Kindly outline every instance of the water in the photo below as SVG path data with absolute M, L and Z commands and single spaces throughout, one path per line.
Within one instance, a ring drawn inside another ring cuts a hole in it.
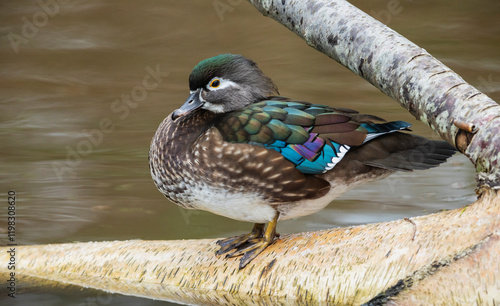
M 19 244 L 34 244 L 135 239 L 174 239 L 223 237 L 248 231 L 252 225 L 220 217 L 206 212 L 186 211 L 168 202 L 155 188 L 149 174 L 147 158 L 150 140 L 162 119 L 183 103 L 188 93 L 187 79 L 192 67 L 202 59 L 226 52 L 239 53 L 255 60 L 276 83 L 282 95 L 312 102 L 355 109 L 391 120 L 404 120 L 413 124 L 414 133 L 436 139 L 436 135 L 397 104 L 350 71 L 309 47 L 299 38 L 271 19 L 263 17 L 247 2 L 232 1 L 229 10 L 217 12 L 212 1 L 69 1 L 51 8 L 45 19 L 39 1 L 3 1 L 0 7 L 0 137 L 2 145 L 0 171 L 0 192 L 6 196 L 9 189 L 17 192 L 18 229 L 16 239 Z M 500 45 L 499 2 L 415 1 L 351 1 L 430 52 L 496 101 L 500 101 Z M 461 207 L 474 201 L 474 170 L 466 158 L 457 154 L 446 165 L 427 171 L 397 174 L 385 180 L 361 187 L 344 195 L 321 213 L 280 223 L 278 227 L 280 233 L 307 231 L 397 219 Z M 159 302 L 89 290 L 22 287 L 16 301 L 25 305 L 153 305 Z M 37 26 L 23 35 L 23 25 L 35 18 Z M 0 232 L 6 234 L 5 222 L 1 221 Z M 13 44 L 10 32 L 19 35 Z M 123 95 L 133 96 L 128 103 Z

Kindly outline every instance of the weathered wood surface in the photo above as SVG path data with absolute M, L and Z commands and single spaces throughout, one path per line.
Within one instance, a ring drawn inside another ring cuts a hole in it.
M 229 304 L 304 304 L 319 303 L 354 304 L 366 303 L 389 288 L 387 295 L 378 296 L 377 301 L 389 299 L 406 302 L 444 304 L 452 303 L 469 304 L 479 301 L 500 303 L 500 240 L 500 199 L 494 191 L 487 191 L 480 200 L 466 208 L 413 218 L 417 232 L 411 222 L 403 220 L 283 236 L 243 270 L 238 270 L 238 258 L 224 259 L 213 255 L 218 247 L 213 240 L 145 241 L 135 240 L 129 241 L 97 242 L 17 247 L 18 257 L 16 276 L 21 277 L 33 277 L 132 295 L 190 303 L 212 305 Z M 0 262 L 8 262 L 7 248 L 0 248 Z M 7 277 L 6 265 L 0 265 L 0 277 Z
M 476 167 L 479 188 L 500 188 L 500 111 L 500 107 L 497 103 L 465 81 L 448 67 L 432 56 L 428 52 L 344 0 L 247 0 L 263 14 L 274 19 L 306 41 L 309 45 L 335 60 L 368 81 L 383 92 L 397 101 L 418 119 L 428 125 L 444 139 L 464 153 Z

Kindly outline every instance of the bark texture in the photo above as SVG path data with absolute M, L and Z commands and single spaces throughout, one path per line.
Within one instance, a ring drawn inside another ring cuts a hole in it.
M 274 19 L 304 39 L 309 45 L 330 57 L 365 79 L 390 97 L 397 101 L 418 119 L 428 125 L 444 139 L 456 147 L 469 158 L 476 168 L 479 191 L 483 188 L 500 188 L 500 111 L 500 106 L 494 101 L 466 82 L 458 75 L 426 51 L 378 21 L 343 0 L 249 0 L 261 13 Z
M 269 247 L 243 270 L 238 270 L 239 258 L 226 259 L 213 255 L 218 248 L 213 240 L 145 241 L 136 240 L 130 241 L 98 242 L 17 247 L 16 277 L 23 284 L 37 278 L 45 285 L 55 286 L 53 281 L 93 288 L 130 295 L 195 304 L 212 305 L 234 304 L 239 305 L 315 304 L 320 303 L 358 305 L 364 303 L 375 305 L 388 302 L 439 305 L 460 305 L 500 303 L 500 282 L 498 274 L 500 270 L 500 201 L 495 191 L 486 191 L 479 201 L 465 208 L 414 218 L 410 221 L 402 220 L 284 236 Z M 0 249 L 0 262 L 8 263 L 9 259 L 8 246 Z M 9 279 L 7 265 L 0 265 L 0 279 Z

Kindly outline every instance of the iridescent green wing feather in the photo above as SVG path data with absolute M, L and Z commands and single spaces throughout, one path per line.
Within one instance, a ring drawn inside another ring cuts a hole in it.
M 343 157 L 351 147 L 361 145 L 365 142 L 386 133 L 408 128 L 409 124 L 401 121 L 379 124 L 374 124 L 373 121 L 384 121 L 378 117 L 367 115 L 361 115 L 350 109 L 336 108 L 299 101 L 294 101 L 281 97 L 273 97 L 251 105 L 241 110 L 227 114 L 216 126 L 221 132 L 225 141 L 237 143 L 245 143 L 262 146 L 279 152 L 287 159 L 296 165 L 297 169 L 304 173 L 313 174 L 323 173 L 333 168 Z

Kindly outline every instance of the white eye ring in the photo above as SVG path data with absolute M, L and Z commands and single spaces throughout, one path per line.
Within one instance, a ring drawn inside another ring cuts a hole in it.
M 214 77 L 214 78 L 210 80 L 206 86 L 206 89 L 212 91 L 219 90 L 230 87 L 235 88 L 239 88 L 240 86 L 236 83 L 230 80 L 219 77 Z

